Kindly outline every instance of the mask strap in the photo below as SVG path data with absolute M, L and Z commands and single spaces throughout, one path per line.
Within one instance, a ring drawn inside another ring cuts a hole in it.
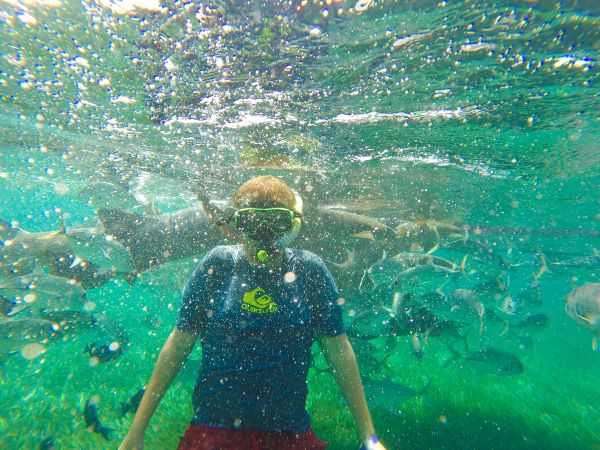
M 295 211 L 299 215 L 292 220 L 292 227 L 290 231 L 275 241 L 277 245 L 284 248 L 288 246 L 296 239 L 299 234 L 301 228 L 302 222 L 301 218 L 303 211 L 303 203 L 302 199 L 298 193 L 294 190 L 293 192 L 295 197 Z

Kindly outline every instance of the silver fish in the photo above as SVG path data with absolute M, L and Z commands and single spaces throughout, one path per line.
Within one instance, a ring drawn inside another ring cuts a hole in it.
M 17 352 L 28 344 L 37 343 L 44 343 L 54 337 L 58 336 L 60 326 L 48 320 L 32 318 L 20 319 L 12 319 L 0 318 L 0 358 Z
M 465 257 L 460 265 L 441 257 L 436 256 L 429 254 L 405 252 L 402 252 L 388 259 L 400 264 L 403 270 L 421 266 L 430 266 L 442 272 L 453 273 L 464 272 L 465 265 L 467 256 Z
M 562 266 L 566 267 L 579 268 L 583 268 L 596 269 L 600 268 L 600 253 L 595 249 L 593 255 L 589 256 L 584 256 L 565 260 L 550 262 L 551 265 Z
M 575 320 L 577 324 L 590 330 L 593 334 L 592 341 L 592 348 L 595 352 L 599 350 L 600 330 L 600 283 L 586 283 L 581 286 L 575 288 L 566 297 L 565 311 L 571 318 Z
M 524 370 L 524 366 L 517 356 L 507 352 L 493 348 L 487 348 L 469 353 L 463 356 L 461 355 L 448 344 L 448 348 L 453 355 L 453 359 L 450 360 L 449 363 L 456 359 L 462 359 L 466 361 L 478 371 L 484 373 L 489 373 L 506 376 L 507 375 L 516 375 L 521 374 Z
M 119 273 L 133 273 L 135 270 L 135 264 L 132 256 L 125 246 L 113 237 L 111 235 L 103 234 L 100 229 L 93 227 L 84 227 L 82 228 L 67 228 L 66 234 L 76 255 L 103 268 L 107 268 Z
M 24 303 L 32 303 L 44 296 L 54 297 L 56 299 L 61 299 L 61 303 L 73 305 L 79 303 L 84 299 L 86 291 L 75 279 L 68 278 L 51 275 L 41 271 L 37 271 L 32 273 L 18 277 L 8 279 L 0 282 L 0 290 L 5 292 L 10 292 L 21 298 Z
M 37 268 L 46 268 L 53 275 L 76 279 L 80 283 L 87 288 L 96 287 L 115 277 L 116 273 L 104 270 L 92 263 L 84 260 L 74 252 L 69 238 L 66 234 L 64 225 L 58 230 L 50 232 L 30 232 L 17 227 L 0 218 L 0 276 L 15 277 L 33 272 Z
M 71 254 L 71 250 L 68 239 L 64 234 L 64 228 L 50 232 L 29 232 L 14 226 L 0 218 L 0 239 L 2 243 L 0 247 L 0 274 L 7 276 L 12 276 L 15 274 L 22 274 L 30 272 L 38 265 L 46 266 L 48 261 L 48 255 L 56 253 L 67 255 Z
M 406 385 L 390 380 L 376 380 L 369 378 L 365 378 L 363 384 L 366 397 L 370 406 L 383 409 L 393 413 L 397 413 L 400 405 L 414 397 L 425 396 L 431 385 L 431 378 L 422 389 L 418 390 Z

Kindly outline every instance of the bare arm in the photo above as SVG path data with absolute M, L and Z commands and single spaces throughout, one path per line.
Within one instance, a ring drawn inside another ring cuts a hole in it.
M 363 443 L 376 433 L 375 432 L 368 408 L 354 352 L 346 334 L 344 333 L 333 337 L 321 336 L 321 345 L 329 365 L 332 370 L 337 383 L 341 389 L 348 406 L 356 422 Z M 385 450 L 381 444 L 377 443 L 378 446 L 370 447 Z
M 184 332 L 175 327 L 163 346 L 152 374 L 131 426 L 119 449 L 142 449 L 144 434 L 151 418 L 168 388 L 192 350 L 197 339 L 197 335 Z

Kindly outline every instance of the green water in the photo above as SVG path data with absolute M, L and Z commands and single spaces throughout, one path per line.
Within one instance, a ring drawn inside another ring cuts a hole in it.
M 465 276 L 449 277 L 443 293 L 489 281 L 505 283 L 499 297 L 478 293 L 486 309 L 512 323 L 532 313 L 547 315 L 547 327 L 517 332 L 526 342 L 504 332 L 504 324 L 469 313 L 463 318 L 470 352 L 491 346 L 518 356 L 525 369 L 521 375 L 501 376 L 451 358 L 447 339 L 428 337 L 422 360 L 412 356 L 409 336 L 388 336 L 356 344 L 358 354 L 371 353 L 386 363 L 370 376 L 420 389 L 432 380 L 427 393 L 395 404 L 373 401 L 370 408 L 380 437 L 389 448 L 600 449 L 600 353 L 591 351 L 591 331 L 578 325 L 564 312 L 564 298 L 576 286 L 600 280 L 598 263 L 572 267 L 553 263 L 591 256 L 600 250 L 600 164 L 598 64 L 600 45 L 600 9 L 595 1 L 375 1 L 362 15 L 350 11 L 355 2 L 307 2 L 258 2 L 170 3 L 155 10 L 118 11 L 125 3 L 63 1 L 58 5 L 0 1 L 0 217 L 31 231 L 58 230 L 63 216 L 68 227 L 97 225 L 96 206 L 131 209 L 144 214 L 173 212 L 196 204 L 194 183 L 201 182 L 212 198 L 226 200 L 240 183 L 256 174 L 277 174 L 298 190 L 308 205 L 336 206 L 377 219 L 394 229 L 404 222 L 452 225 L 470 234 L 463 241 L 443 230 L 435 254 L 458 264 L 467 255 Z M 182 285 L 195 264 L 192 258 L 171 262 L 140 275 L 132 287 L 119 277 L 87 292 L 87 299 L 126 329 L 131 345 L 117 360 L 92 366 L 83 348 L 99 338 L 91 331 L 45 345 L 45 353 L 29 361 L 19 354 L 1 358 L 0 448 L 35 448 L 49 436 L 62 448 L 115 448 L 128 429 L 132 416 L 121 417 L 121 405 L 147 381 L 162 344 L 174 324 Z M 309 405 L 315 431 L 335 449 L 358 448 L 358 434 L 331 375 L 311 370 Z M 153 419 L 145 441 L 148 449 L 175 448 L 192 414 L 190 398 L 195 376 L 193 360 L 170 389 Z M 348 273 L 338 273 L 347 323 L 379 303 L 391 308 L 392 292 L 386 287 L 360 293 Z M 102 424 L 115 430 L 111 442 L 86 429 L 81 413 L 87 399 L 95 397 Z M 540 301 L 508 318 L 498 310 L 503 300 L 529 294 L 534 286 Z M 406 237 L 406 250 L 427 252 L 432 246 L 431 227 L 427 236 Z M 90 202 L 99 181 L 113 185 L 118 193 Z M 396 274 L 392 266 L 373 268 L 373 278 L 388 280 Z M 435 314 L 455 320 L 449 305 L 435 308 Z M 329 261 L 342 261 L 344 254 L 330 254 L 325 246 L 321 255 Z M 545 260 L 549 270 L 540 275 Z

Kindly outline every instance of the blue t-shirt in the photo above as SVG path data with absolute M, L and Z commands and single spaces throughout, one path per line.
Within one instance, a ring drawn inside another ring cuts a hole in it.
M 196 267 L 185 287 L 176 328 L 189 333 L 199 333 L 203 353 L 201 366 L 194 392 L 193 402 L 196 413 L 193 422 L 215 426 L 259 429 L 269 431 L 289 431 L 304 432 L 309 426 L 309 418 L 305 408 L 307 393 L 307 377 L 311 356 L 311 348 L 315 333 L 333 337 L 344 332 L 341 309 L 338 303 L 339 294 L 331 274 L 321 259 L 311 252 L 286 248 L 282 264 L 274 269 L 249 263 L 241 246 L 219 246 L 210 251 Z

